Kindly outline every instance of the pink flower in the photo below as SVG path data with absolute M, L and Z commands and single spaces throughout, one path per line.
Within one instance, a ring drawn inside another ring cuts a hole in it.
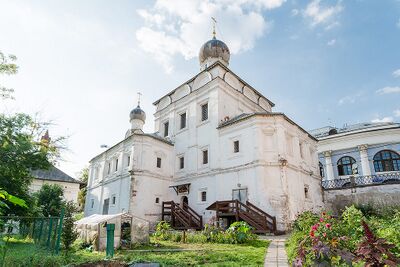
M 325 233 L 323 233 L 323 235 L 325 238 L 327 234 Z
M 323 222 L 325 220 L 322 218 L 320 218 L 320 222 Z
M 331 224 L 327 223 L 325 226 L 330 229 L 331 228 Z
M 313 225 L 312 228 L 313 231 L 316 231 L 319 226 L 319 224 L 315 224 L 317 225 Z

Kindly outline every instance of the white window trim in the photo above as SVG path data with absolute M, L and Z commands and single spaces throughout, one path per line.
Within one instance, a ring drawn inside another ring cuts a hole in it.
M 203 100 L 198 102 L 198 106 L 197 111 L 199 115 L 197 121 L 197 127 L 201 126 L 210 122 L 210 105 L 209 98 Z M 208 116 L 207 120 L 202 121 L 202 107 L 204 104 L 208 104 Z
M 177 172 L 183 172 L 185 170 L 186 166 L 185 154 L 183 153 L 184 154 L 179 154 L 176 156 L 177 160 L 177 165 L 176 163 L 177 168 Z M 184 157 L 182 158 L 184 158 L 184 167 L 182 168 L 180 168 L 180 158 Z
M 170 137 L 171 135 L 171 124 L 169 118 L 164 120 L 161 123 L 162 127 L 161 132 L 162 137 Z M 165 123 L 167 123 L 168 121 L 168 134 L 166 136 L 164 135 L 165 129 Z
M 204 204 L 208 203 L 209 197 L 207 187 L 203 188 L 199 188 L 198 191 L 198 199 L 197 197 L 198 204 Z M 206 201 L 202 201 L 202 192 L 206 192 Z
M 205 146 L 204 146 L 199 149 L 199 169 L 204 169 L 209 167 L 210 163 L 210 152 L 209 145 Z M 208 163 L 204 164 L 203 161 L 203 151 L 204 151 L 207 150 L 208 152 Z
M 110 200 L 110 206 L 116 206 L 117 202 L 117 199 L 116 194 L 112 194 Z M 115 197 L 115 202 L 113 205 L 112 201 L 113 203 L 113 198 Z
M 189 119 L 189 114 L 188 109 L 184 109 L 177 112 L 176 129 L 176 134 L 178 134 L 187 130 L 188 130 L 189 125 L 188 127 L 189 122 L 188 117 Z M 180 128 L 181 126 L 181 115 L 184 113 L 186 113 L 186 123 L 184 128 Z

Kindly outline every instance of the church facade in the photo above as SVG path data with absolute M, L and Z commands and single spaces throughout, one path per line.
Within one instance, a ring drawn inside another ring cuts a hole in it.
M 277 230 L 286 230 L 297 214 L 305 210 L 317 210 L 323 207 L 317 151 L 317 140 L 284 114 L 272 111 L 273 103 L 228 68 L 230 57 L 229 49 L 223 42 L 214 38 L 201 47 L 199 56 L 201 72 L 155 102 L 155 133 L 144 133 L 142 129 L 146 119 L 145 112 L 138 106 L 130 112 L 131 129 L 127 132 L 123 140 L 90 160 L 90 171 L 85 212 L 85 216 L 96 214 L 110 214 L 126 212 L 153 222 L 159 221 L 171 213 L 165 212 L 166 203 L 174 203 L 201 216 L 202 224 L 220 219 L 218 207 L 225 203 L 233 203 L 247 207 L 251 205 L 255 211 L 272 216 L 276 222 Z

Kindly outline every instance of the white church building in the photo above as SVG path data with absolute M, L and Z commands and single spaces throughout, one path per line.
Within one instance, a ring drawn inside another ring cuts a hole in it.
M 90 170 L 85 211 L 85 216 L 96 214 L 112 214 L 127 212 L 155 223 L 161 220 L 169 220 L 175 229 L 200 228 L 203 224 L 217 221 L 223 225 L 239 220 L 245 220 L 259 232 L 286 230 L 296 214 L 309 209 L 319 210 L 323 205 L 317 151 L 317 140 L 283 113 L 272 111 L 273 103 L 229 69 L 230 52 L 226 44 L 214 37 L 201 47 L 199 55 L 200 72 L 178 87 L 154 102 L 155 108 L 155 133 L 145 133 L 142 129 L 147 117 L 139 105 L 130 112 L 130 129 L 121 141 L 90 160 Z

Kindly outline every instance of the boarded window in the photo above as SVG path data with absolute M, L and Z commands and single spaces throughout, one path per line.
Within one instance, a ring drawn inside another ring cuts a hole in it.
M 208 103 L 201 105 L 201 120 L 204 121 L 208 120 Z
M 180 129 L 182 129 L 186 128 L 186 113 L 182 113 L 181 115 L 180 113 Z
M 203 164 L 208 164 L 208 150 L 203 150 L 202 152 Z
M 238 153 L 239 151 L 239 141 L 234 141 L 234 153 Z
M 161 168 L 161 158 L 157 157 L 157 168 Z

